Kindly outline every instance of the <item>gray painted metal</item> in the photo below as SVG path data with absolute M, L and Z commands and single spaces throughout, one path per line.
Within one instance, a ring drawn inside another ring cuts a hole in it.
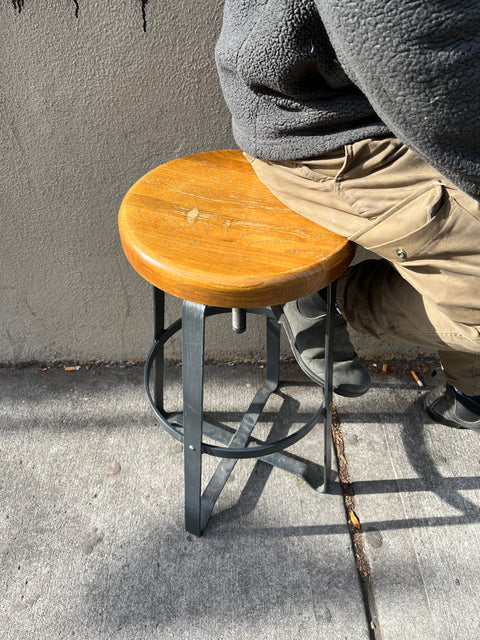
M 329 284 L 327 291 L 327 313 L 325 343 L 325 375 L 324 398 L 325 415 L 324 416 L 324 469 L 325 473 L 324 480 L 324 492 L 328 492 L 330 487 L 331 471 L 332 439 L 332 429 L 331 431 L 332 419 L 333 382 L 332 378 L 333 370 L 334 319 L 335 305 L 336 282 Z
M 240 334 L 245 332 L 246 328 L 246 313 L 244 309 L 234 308 L 232 310 L 232 328 L 234 332 Z
M 334 286 L 330 286 L 327 307 L 326 387 L 324 400 L 320 407 L 306 423 L 293 433 L 273 442 L 262 442 L 250 436 L 270 396 L 278 387 L 280 366 L 280 327 L 269 308 L 234 310 L 234 331 L 244 326 L 247 312 L 266 315 L 267 345 L 267 369 L 265 382 L 256 394 L 235 432 L 207 422 L 203 417 L 203 379 L 206 317 L 229 312 L 229 308 L 211 307 L 188 301 L 183 302 L 182 317 L 164 329 L 164 295 L 154 287 L 154 344 L 147 359 L 144 376 L 147 398 L 158 421 L 173 437 L 184 443 L 185 528 L 196 536 L 202 535 L 218 498 L 239 459 L 258 458 L 301 477 L 315 489 L 324 483 L 324 492 L 328 491 L 331 473 L 332 364 L 333 358 L 330 342 L 333 338 Z M 163 351 L 165 342 L 182 329 L 183 361 L 182 372 L 183 394 L 183 412 L 168 415 L 163 409 Z M 318 468 L 308 462 L 279 452 L 297 442 L 312 430 L 322 417 L 324 425 L 324 457 L 323 480 Z M 202 457 L 203 453 L 224 458 L 219 464 L 202 494 Z M 205 434 L 223 446 L 208 444 L 203 440 Z M 152 397 L 150 379 L 152 370 L 154 392 Z

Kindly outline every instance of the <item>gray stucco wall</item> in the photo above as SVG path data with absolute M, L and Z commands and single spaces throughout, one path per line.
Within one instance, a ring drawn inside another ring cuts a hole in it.
M 79 0 L 79 16 L 76 20 L 73 0 L 26 0 L 21 15 L 16 14 L 9 0 L 0 0 L 0 133 L 2 145 L 0 208 L 1 233 L 0 238 L 0 362 L 142 360 L 151 339 L 150 288 L 136 275 L 124 258 L 117 233 L 116 218 L 121 199 L 132 183 L 151 168 L 178 156 L 204 150 L 234 146 L 229 119 L 218 85 L 213 56 L 221 20 L 222 0 L 165 0 L 147 3 L 147 32 L 143 32 L 140 0 L 96 2 Z M 217 356 L 239 351 L 246 356 L 257 351 L 264 335 L 254 320 L 254 331 L 234 342 L 226 323 L 214 319 L 212 350 Z M 178 312 L 178 301 L 169 300 L 170 317 Z M 178 340 L 172 345 L 172 354 L 178 353 Z

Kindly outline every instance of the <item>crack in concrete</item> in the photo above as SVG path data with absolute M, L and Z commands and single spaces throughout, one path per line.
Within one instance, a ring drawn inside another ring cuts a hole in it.
M 370 568 L 360 523 L 356 522 L 355 507 L 355 491 L 349 473 L 348 462 L 345 455 L 344 440 L 337 409 L 334 404 L 332 414 L 332 432 L 334 448 L 337 460 L 339 476 L 341 486 L 348 525 L 352 543 L 352 548 L 361 586 L 370 638 L 372 640 L 384 640 L 379 623 L 376 602 Z

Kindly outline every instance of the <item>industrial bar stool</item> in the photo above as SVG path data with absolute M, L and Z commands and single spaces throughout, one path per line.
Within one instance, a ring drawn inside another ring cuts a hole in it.
M 327 492 L 331 469 L 332 342 L 334 303 L 334 282 L 348 266 L 353 256 L 353 247 L 346 239 L 328 231 L 290 210 L 274 197 L 257 178 L 250 164 L 239 149 L 200 153 L 171 161 L 149 172 L 130 188 L 120 208 L 119 227 L 124 252 L 134 269 L 154 287 L 154 344 L 145 365 L 145 386 L 148 399 L 157 420 L 174 438 L 184 443 L 185 529 L 198 536 L 202 534 L 218 497 L 238 459 L 256 457 L 302 477 L 314 487 L 322 486 Z M 313 417 L 297 431 L 274 443 L 262 443 L 251 434 L 267 400 L 279 383 L 279 326 L 269 307 L 309 295 L 328 285 L 325 388 L 323 402 Z M 244 331 L 246 313 L 257 313 L 267 316 L 267 370 L 265 384 L 258 390 L 236 433 L 203 420 L 203 376 L 205 317 L 225 312 L 232 312 L 234 332 Z M 180 329 L 182 333 L 183 364 L 182 368 L 183 412 L 169 415 L 163 407 L 163 346 Z M 307 463 L 282 451 L 308 433 L 323 418 L 324 428 L 324 456 L 323 477 L 315 477 Z M 183 300 L 182 317 L 164 329 L 164 291 Z M 202 494 L 201 477 L 202 453 L 223 458 Z M 204 436 L 220 444 L 214 445 L 203 441 Z

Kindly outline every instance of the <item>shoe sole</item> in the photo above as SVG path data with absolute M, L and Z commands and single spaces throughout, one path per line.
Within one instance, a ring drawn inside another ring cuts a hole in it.
M 469 427 L 465 427 L 452 420 L 449 419 L 435 412 L 427 405 L 425 408 L 427 414 L 434 422 L 439 423 L 452 428 L 460 430 L 471 430 L 467 428 Z
M 278 322 L 284 329 L 288 337 L 291 349 L 297 363 L 301 369 L 306 375 L 323 389 L 325 384 L 325 382 L 309 370 L 304 364 L 300 354 L 295 345 L 295 339 L 289 323 L 284 314 L 281 306 L 272 306 L 271 308 Z M 367 391 L 364 391 L 357 393 L 346 390 L 340 390 L 337 388 L 333 387 L 334 392 L 344 397 L 360 397 Z

